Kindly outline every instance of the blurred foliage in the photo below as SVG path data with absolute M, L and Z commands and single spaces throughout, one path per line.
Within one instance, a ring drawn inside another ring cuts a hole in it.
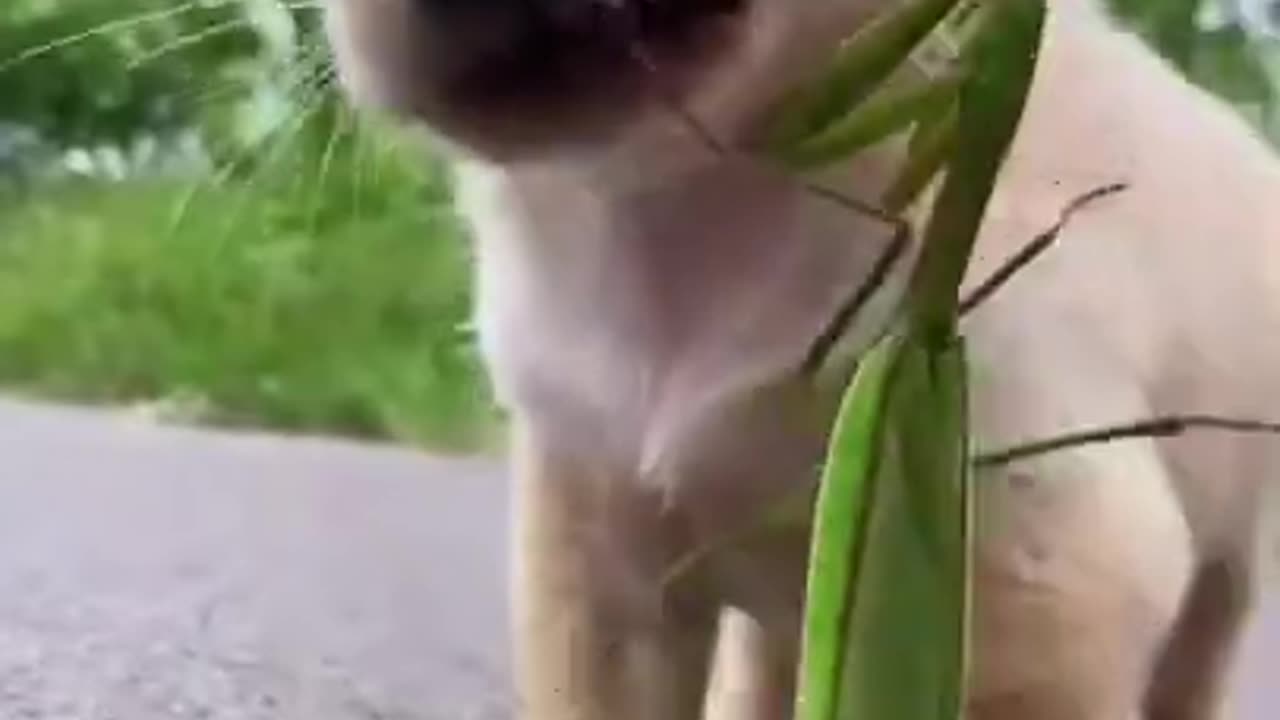
M 455 446 L 477 436 L 491 413 L 465 328 L 468 288 L 461 229 L 449 210 L 447 179 L 419 149 L 345 110 L 338 97 L 322 37 L 318 0 L 4 0 L 0 8 L 0 382 L 13 390 L 112 403 L 180 400 L 183 416 L 284 428 L 346 432 Z M 1274 0 L 1112 0 L 1117 11 L 1188 75 L 1228 98 L 1279 140 L 1280 41 L 1274 36 Z
M 443 170 L 401 136 L 352 114 L 337 100 L 315 3 L 280 4 L 274 0 L 7 0 L 0 14 L 0 209 L 0 383 L 15 391 L 80 401 L 133 404 L 188 420 L 378 437 L 460 450 L 484 442 L 492 418 L 466 327 L 469 302 L 465 250 Z
M 332 77 L 320 33 L 319 13 L 314 2 L 283 3 L 275 0 L 8 0 L 0 9 L 0 129 L 0 173 L 13 175 L 70 148 L 114 155 L 117 176 L 132 167 L 181 156 L 188 161 L 222 162 L 240 155 L 249 146 L 291 118 L 300 102 L 329 108 L 309 108 L 312 116 L 326 115 L 331 123 L 308 122 L 299 134 L 327 134 L 335 118 L 336 95 L 330 86 Z M 7 145 L 24 152 L 4 152 Z
M 1280 3 L 1275 0 L 1110 0 L 1114 11 L 1194 81 L 1210 89 L 1230 101 L 1275 142 L 1280 141 L 1280 53 Z
M 34 128 L 51 141 L 59 144 L 112 142 L 126 145 L 145 133 L 174 131 L 198 121 L 196 95 L 190 89 L 217 84 L 221 75 L 235 72 L 237 63 L 253 57 L 260 47 L 258 36 L 238 19 L 239 9 L 225 2 L 182 6 L 162 0 L 81 0 L 77 1 L 9 0 L 0 8 L 0 62 L 10 66 L 0 76 L 0 95 L 6 99 L 0 110 L 0 121 Z M 164 52 L 189 37 L 203 38 L 178 52 Z
M 246 180 L 219 186 L 138 179 L 120 183 L 70 182 L 0 207 L 0 382 L 14 390 L 75 401 L 138 404 L 183 420 L 384 438 L 451 449 L 470 448 L 483 441 L 490 420 L 465 324 L 469 304 L 464 243 L 437 166 L 404 163 L 398 147 L 350 133 L 338 137 L 328 153 L 284 152 Z M 361 172 L 347 171 L 358 154 Z

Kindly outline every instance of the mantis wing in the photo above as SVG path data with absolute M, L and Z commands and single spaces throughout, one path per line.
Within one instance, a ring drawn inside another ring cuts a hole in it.
M 868 515 L 874 503 L 880 447 L 886 425 L 885 405 L 898 349 L 897 338 L 889 335 L 871 350 L 860 365 L 838 415 L 818 495 L 807 592 L 807 599 L 796 713 L 798 720 L 836 720 L 845 693 L 842 681 L 849 658 L 846 640 L 848 617 L 860 585 L 861 563 L 867 544 Z
M 970 500 L 968 496 L 965 367 L 960 344 L 939 355 L 909 337 L 889 336 L 868 354 L 858 372 L 839 419 L 818 503 L 797 714 L 799 720 L 902 719 L 953 720 L 959 716 L 963 694 L 968 603 Z

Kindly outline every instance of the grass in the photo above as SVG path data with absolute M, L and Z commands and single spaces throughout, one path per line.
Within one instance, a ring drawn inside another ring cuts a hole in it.
M 350 141 L 332 145 L 326 153 L 283 153 L 288 161 L 202 186 L 171 180 L 63 183 L 32 195 L 0 202 L 0 384 L 25 395 L 91 403 L 159 403 L 183 420 L 394 440 L 450 450 L 472 449 L 484 441 L 493 417 L 465 326 L 469 301 L 465 245 L 459 223 L 449 207 L 447 182 L 437 166 L 402 160 L 423 156 L 400 148 Z

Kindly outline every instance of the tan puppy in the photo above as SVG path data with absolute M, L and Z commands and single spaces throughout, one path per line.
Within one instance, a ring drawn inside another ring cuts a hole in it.
M 432 127 L 456 157 L 463 205 L 476 231 L 480 337 L 499 395 L 512 411 L 519 510 L 514 551 L 518 684 L 529 720 L 684 720 L 699 715 L 719 612 L 733 606 L 751 620 L 735 648 L 730 718 L 783 718 L 789 714 L 808 541 L 802 531 L 757 537 L 708 558 L 671 584 L 661 582 L 667 569 L 690 551 L 749 525 L 781 494 L 813 484 L 832 404 L 786 381 L 846 293 L 860 282 L 887 238 L 883 226 L 816 198 L 755 160 L 716 152 L 670 110 L 682 105 L 724 142 L 745 143 L 780 89 L 819 67 L 838 42 L 891 0 L 329 0 L 330 24 L 345 82 L 359 100 L 413 117 Z M 1027 116 L 984 227 L 972 276 L 977 280 L 1051 222 L 1071 199 L 1100 185 L 1124 180 L 1132 188 L 1080 214 L 1054 250 L 965 323 L 973 354 L 974 427 L 984 448 L 1177 411 L 1252 417 L 1280 416 L 1280 164 L 1227 108 L 1189 85 L 1085 0 L 1055 0 Z M 1220 691 L 1251 596 L 1262 487 L 1280 473 L 1280 442 L 1217 433 L 1164 441 L 1141 440 L 1066 452 L 983 475 L 973 718 L 1046 720 L 1220 717 Z M 835 178 L 847 194 L 876 197 L 901 155 L 890 147 L 841 169 Z M 864 339 L 889 305 L 882 300 L 854 332 Z

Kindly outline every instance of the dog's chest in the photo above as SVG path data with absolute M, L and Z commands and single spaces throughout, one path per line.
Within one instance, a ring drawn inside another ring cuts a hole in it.
M 646 475 L 698 434 L 734 434 L 734 424 L 759 422 L 739 417 L 743 397 L 793 371 L 840 304 L 864 278 L 888 235 L 883 226 L 801 190 L 788 180 L 749 165 L 724 163 L 651 191 L 633 193 L 623 200 L 607 198 L 588 185 L 558 182 L 524 183 L 492 175 L 464 180 L 463 199 L 477 234 L 478 275 L 477 322 L 484 352 L 499 398 L 555 443 Z M 779 439 L 789 436 L 785 427 L 760 432 Z M 758 455 L 764 447 L 743 447 L 746 456 Z M 774 455 L 792 454 L 775 446 Z

